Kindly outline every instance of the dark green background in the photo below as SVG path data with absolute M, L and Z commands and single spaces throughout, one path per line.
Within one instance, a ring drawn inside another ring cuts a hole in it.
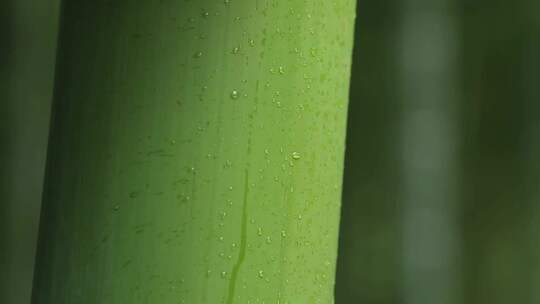
M 463 1 L 359 0 L 351 93 L 345 177 L 337 283 L 336 303 L 539 303 L 540 249 L 539 245 L 540 103 L 540 30 L 539 3 L 535 1 Z

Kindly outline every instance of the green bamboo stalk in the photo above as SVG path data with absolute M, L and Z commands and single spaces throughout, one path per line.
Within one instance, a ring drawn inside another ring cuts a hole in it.
M 320 1 L 271 1 L 235 0 L 227 1 L 65 1 L 63 5 L 54 110 L 33 304 L 102 303 L 332 303 L 335 266 L 354 9 L 354 0 Z

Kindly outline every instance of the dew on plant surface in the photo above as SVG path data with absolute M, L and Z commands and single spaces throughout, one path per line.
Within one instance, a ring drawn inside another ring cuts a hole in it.
M 262 228 L 260 227 L 258 227 L 257 231 L 257 235 L 262 236 L 263 235 Z
M 240 48 L 239 47 L 235 47 L 232 49 L 232 53 L 234 54 L 238 54 L 240 50 Z
M 301 157 L 299 153 L 300 152 L 293 152 L 292 154 L 292 158 L 295 160 L 299 160 Z
M 199 58 L 202 57 L 203 53 L 200 51 L 199 51 L 195 53 L 194 56 L 195 58 Z
M 118 211 L 120 208 L 120 206 L 119 205 L 115 205 L 113 208 L 114 211 Z
M 202 16 L 205 18 L 209 17 L 210 14 L 208 14 L 210 13 L 206 11 L 202 13 Z
M 286 232 L 287 231 L 283 230 L 281 232 L 281 237 L 285 238 L 286 236 Z
M 259 270 L 258 273 L 258 277 L 262 279 L 263 277 L 264 279 L 264 274 L 263 270 Z
M 226 278 L 227 274 L 228 273 L 224 271 L 222 272 L 221 273 L 221 278 Z
M 279 74 L 283 75 L 284 73 L 285 75 L 285 71 L 283 66 L 280 66 L 278 70 L 279 70 Z
M 270 244 L 272 241 L 270 236 L 267 236 L 266 241 L 267 244 Z
M 233 99 L 237 99 L 239 96 L 240 95 L 238 91 L 236 90 L 232 90 L 234 91 L 231 91 L 230 97 Z
M 254 45 L 255 47 L 255 41 L 253 39 L 249 39 L 248 41 L 249 45 L 253 47 Z

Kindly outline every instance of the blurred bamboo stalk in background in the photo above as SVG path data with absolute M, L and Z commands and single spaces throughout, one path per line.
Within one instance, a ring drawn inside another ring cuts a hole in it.
M 459 201 L 460 197 L 459 180 L 459 117 L 457 112 L 460 90 L 457 77 L 459 43 L 460 39 L 456 19 L 458 6 L 454 1 L 440 0 L 425 2 L 413 0 L 405 0 L 401 2 L 400 36 L 395 48 L 399 64 L 398 88 L 401 104 L 398 108 L 401 113 L 399 147 L 401 156 L 403 195 L 400 203 L 402 243 L 402 291 L 404 303 L 425 304 L 437 303 L 446 304 L 462 303 L 460 287 L 460 265 L 461 239 L 459 226 Z

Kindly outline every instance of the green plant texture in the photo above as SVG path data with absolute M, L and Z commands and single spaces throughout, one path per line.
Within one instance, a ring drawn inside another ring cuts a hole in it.
M 353 0 L 318 1 L 224 0 L 79 1 L 69 0 L 63 2 L 52 125 L 33 300 L 33 304 L 206 303 L 333 303 L 334 280 L 343 165 L 344 146 L 355 5 Z

